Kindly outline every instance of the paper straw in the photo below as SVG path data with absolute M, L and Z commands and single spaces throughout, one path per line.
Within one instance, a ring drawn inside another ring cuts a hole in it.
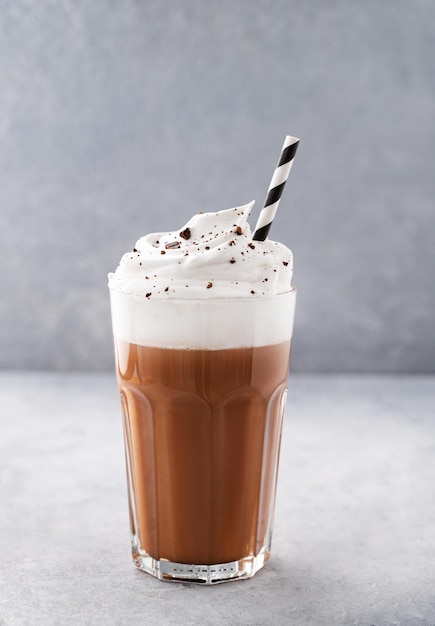
M 279 160 L 270 183 L 264 206 L 259 216 L 253 236 L 253 240 L 264 241 L 267 237 L 277 210 L 283 190 L 291 169 L 299 142 L 299 139 L 291 136 L 286 136 Z

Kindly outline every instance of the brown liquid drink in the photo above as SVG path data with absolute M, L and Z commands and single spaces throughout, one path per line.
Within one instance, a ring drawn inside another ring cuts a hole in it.
M 131 531 L 136 545 L 133 556 L 140 563 L 142 557 L 184 564 L 225 564 L 249 557 L 268 560 L 282 420 L 285 401 L 290 342 L 267 346 L 221 350 L 182 350 L 146 347 L 116 339 L 117 371 L 123 407 L 130 492 Z

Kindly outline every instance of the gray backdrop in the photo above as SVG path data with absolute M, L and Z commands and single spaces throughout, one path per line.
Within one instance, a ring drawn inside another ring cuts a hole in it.
M 298 371 L 431 372 L 435 370 L 434 192 L 435 122 L 435 3 L 431 0 L 333 0 L 325 1 L 265 0 L 119 0 L 17 0 L 0 2 L 0 147 L 1 241 L 0 368 L 109 369 L 113 367 L 106 275 L 142 233 L 180 227 L 195 211 L 222 209 L 256 199 L 259 211 L 286 132 L 303 138 L 271 235 L 289 245 L 295 253 L 295 280 L 299 293 L 292 368 Z

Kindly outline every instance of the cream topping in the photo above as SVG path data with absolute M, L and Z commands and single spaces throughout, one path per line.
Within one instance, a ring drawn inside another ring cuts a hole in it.
M 132 251 L 124 254 L 116 271 L 109 275 L 109 288 L 154 299 L 181 298 L 215 298 L 257 296 L 272 296 L 288 292 L 291 288 L 293 269 L 293 256 L 291 251 L 281 243 L 270 241 L 253 241 L 248 219 L 253 203 L 217 212 L 197 213 L 183 227 L 175 231 L 148 234 L 137 241 Z

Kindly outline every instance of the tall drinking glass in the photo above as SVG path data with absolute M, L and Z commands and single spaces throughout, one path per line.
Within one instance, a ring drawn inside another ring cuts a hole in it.
M 253 576 L 268 560 L 270 553 L 281 434 L 287 389 L 290 349 L 297 290 L 272 297 L 158 300 L 110 289 L 117 376 L 123 414 L 133 560 L 137 567 L 163 580 L 186 581 L 211 584 Z

